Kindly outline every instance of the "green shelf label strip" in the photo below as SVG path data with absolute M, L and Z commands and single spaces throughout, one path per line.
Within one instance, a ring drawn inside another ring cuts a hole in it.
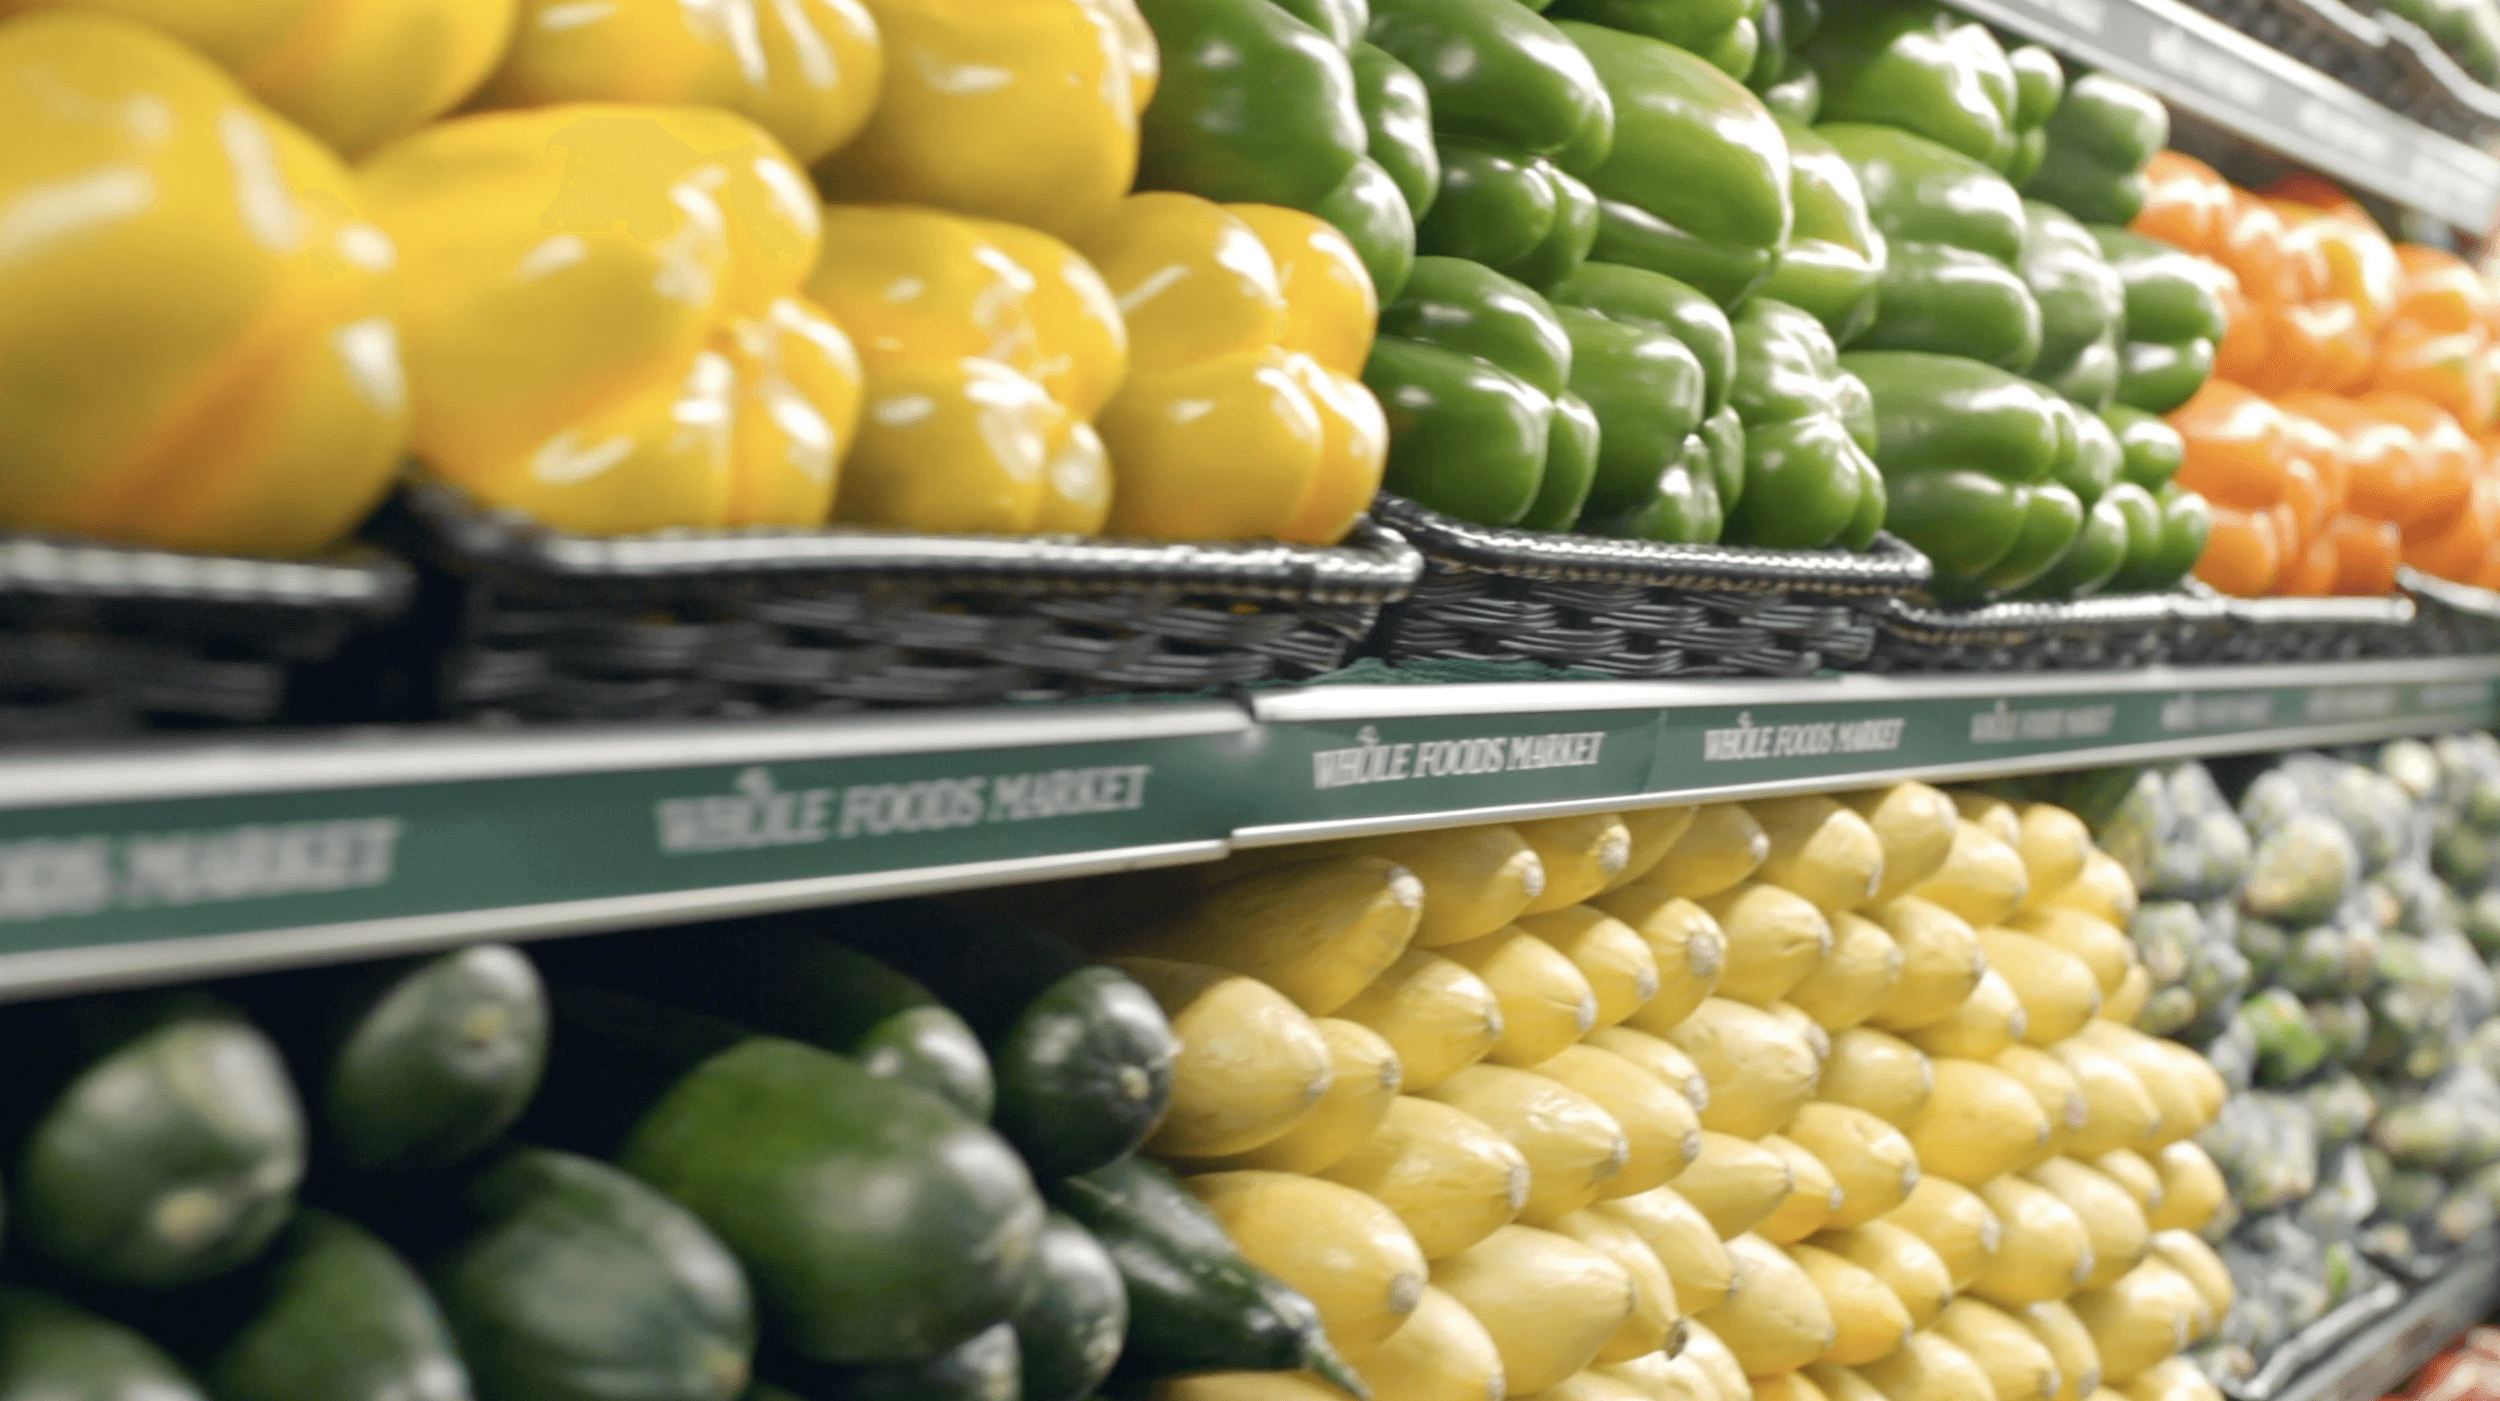
M 2500 658 L 2072 677 L 1321 687 L 1255 693 L 1242 705 L 1208 701 L 1030 708 L 973 714 L 493 735 L 437 733 L 155 748 L 0 761 L 0 997 L 426 947 L 482 937 L 547 935 L 1198 860 L 1244 845 L 1876 782 L 1907 776 L 1959 778 L 2436 732 L 2500 720 Z

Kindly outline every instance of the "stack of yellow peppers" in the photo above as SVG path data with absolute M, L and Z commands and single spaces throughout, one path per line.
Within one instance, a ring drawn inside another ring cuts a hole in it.
M 1307 215 L 1129 193 L 1160 58 L 1133 0 L 601 0 L 0 0 L 0 358 L 0 523 L 186 549 L 295 554 L 330 545 L 366 515 L 407 459 L 491 505 L 584 533 L 840 522 L 928 531 L 1335 541 L 1370 501 L 1384 453 L 1379 407 L 1359 382 L 1377 301 L 1344 239 Z

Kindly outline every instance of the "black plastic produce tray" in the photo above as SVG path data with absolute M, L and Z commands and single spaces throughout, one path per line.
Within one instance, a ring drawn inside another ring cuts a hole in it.
M 1472 525 L 1385 493 L 1375 503 L 1373 516 L 1424 552 L 1424 575 L 1410 597 L 1385 609 L 1366 651 L 1393 664 L 1421 661 L 1526 662 L 1634 679 L 1801 675 L 1864 665 L 1877 639 L 1865 605 L 1924 588 L 1933 571 L 1925 556 L 1885 534 L 1868 554 L 1655 543 Z
M 2414 600 L 2419 614 L 2415 630 L 2425 647 L 2442 654 L 2474 654 L 2500 652 L 2500 593 L 2431 576 L 2408 567 L 2398 569 L 2398 583 Z
M 425 690 L 438 714 L 560 720 L 840 711 L 865 707 L 957 705 L 1115 693 L 1182 692 L 1315 675 L 1338 667 L 1370 629 L 1382 605 L 1405 596 L 1423 570 L 1419 555 L 1393 532 L 1364 521 L 1344 546 L 948 536 L 848 529 L 685 531 L 602 539 L 553 531 L 512 512 L 489 512 L 439 483 L 414 486 L 386 511 L 374 533 L 428 567 L 437 662 Z
M 372 699 L 341 655 L 407 606 L 414 575 L 404 563 L 365 547 L 322 560 L 292 561 L 187 554 L 29 534 L 0 534 L 0 745 L 119 736 L 150 728 L 288 723 L 361 718 Z
M 2228 598 L 2194 583 L 2175 594 L 2106 596 L 2067 602 L 2008 602 L 1950 609 L 1916 601 L 1892 601 L 1875 612 L 1883 635 L 1870 669 L 1894 672 L 2104 670 L 2163 664 L 2207 665 L 2285 663 L 2435 655 L 2484 649 L 2445 646 L 2415 627 L 2416 606 L 2401 594 L 2380 598 Z

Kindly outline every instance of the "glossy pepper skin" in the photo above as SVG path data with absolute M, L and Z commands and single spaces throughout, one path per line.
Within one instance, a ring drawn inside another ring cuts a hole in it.
M 2170 483 L 2184 461 L 2185 443 L 2178 430 L 2156 415 L 2115 403 L 2099 412 L 2104 423 L 2110 428 L 2121 449 L 2120 479 L 2137 485 L 2150 493 Z
M 1380 331 L 1363 378 L 1382 404 L 1390 435 L 1386 487 L 1436 510 L 1488 526 L 1518 524 L 1538 502 L 1548 459 L 1556 399 L 1567 392 L 1573 372 L 1573 343 L 1551 304 L 1531 289 L 1466 260 L 1421 256 L 1403 294 L 1381 307 Z
M 1820 76 L 1821 121 L 1881 124 L 1907 131 L 1992 167 L 2004 168 L 2016 150 L 2013 120 L 2019 89 L 2013 66 L 1988 32 L 1937 5 L 1896 0 L 1854 0 L 1832 8 L 1804 54 Z
M 2095 412 L 2107 406 L 2118 387 L 2125 289 L 2090 232 L 2063 211 L 2035 200 L 2025 200 L 2028 235 L 2018 268 L 2041 313 L 2042 343 L 2029 375 Z
M 1876 294 L 1888 263 L 1889 244 L 1873 223 L 1855 172 L 1837 149 L 1806 126 L 1782 118 L 1781 125 L 1789 147 L 1794 218 L 1791 236 L 1760 295 L 1807 310 L 1818 318 L 1835 339 L 1845 344 L 1860 334 L 1876 315 Z
M 339 153 L 355 157 L 458 106 L 488 75 L 513 35 L 516 0 L 163 0 L 0 0 L 0 17 L 57 9 L 88 10 L 140 22 L 182 41 L 232 74 L 263 103 Z
M 1561 305 L 1555 311 L 1572 343 L 1571 394 L 1587 404 L 1601 426 L 1596 471 L 1583 508 L 1604 517 L 1621 518 L 1647 513 L 1661 496 L 1685 489 L 1668 478 L 1679 468 L 1690 473 L 1689 445 L 1706 417 L 1706 377 L 1698 358 L 1674 335 L 1654 327 L 1614 320 L 1576 306 Z
M 1310 210 L 1338 188 L 1366 152 L 1369 140 L 1349 59 L 1328 37 L 1266 0 L 1139 0 L 1161 46 L 1162 75 L 1152 103 L 1143 114 L 1138 184 L 1141 189 L 1185 192 L 1221 202 L 1263 203 Z M 1053 139 L 1057 134 L 1044 128 L 1036 138 Z
M 528 107 L 575 101 L 613 101 L 714 106 L 743 115 L 771 133 L 802 163 L 818 160 L 858 135 L 877 105 L 884 79 L 884 49 L 877 23 L 862 0 L 817 0 L 798 6 L 758 5 L 752 0 L 727 5 L 685 6 L 673 0 L 617 0 L 589 9 L 561 0 L 521 0 L 512 43 L 476 100 L 479 107 Z
M 1116 487 L 1106 528 L 1117 534 L 1163 539 L 1279 538 L 1329 544 L 1343 535 L 1378 486 L 1389 448 L 1382 407 L 1353 376 L 1370 357 L 1377 299 L 1354 248 L 1317 216 L 1273 206 L 1222 206 L 1179 193 L 1133 195 L 1079 243 L 1126 315 L 1133 369 L 1098 419 Z
M 1634 460 L 1619 476 L 1627 488 L 1603 506 L 1593 501 L 1578 523 L 1582 532 L 1681 543 L 1706 543 L 1721 539 L 1727 512 L 1739 502 L 1745 487 L 1745 431 L 1730 400 L 1738 373 L 1736 336 L 1725 313 L 1697 289 L 1645 269 L 1591 261 L 1551 291 L 1552 301 L 1559 311 L 1583 311 L 1638 330 L 1671 337 L 1692 355 L 1702 372 L 1702 415 L 1679 444 L 1665 445 L 1655 430 L 1654 410 L 1637 395 L 1618 412 L 1641 423 L 1653 456 Z M 1615 443 L 1617 462 L 1626 461 L 1625 442 Z
M 1867 349 L 1910 349 L 1962 355 L 2018 372 L 2028 368 L 2040 353 L 2042 334 L 2041 310 L 2017 269 L 2029 231 L 2022 203 L 2010 184 L 1988 166 L 1902 129 L 1835 122 L 1815 130 L 1843 156 L 1857 176 L 1873 223 L 1887 240 L 1888 256 L 1879 285 L 1873 322 L 1851 344 Z
M 1723 537 L 1729 543 L 1776 548 L 1865 547 L 1885 512 L 1868 499 L 1885 497 L 1885 483 L 1872 456 L 1878 436 L 1874 406 L 1862 381 L 1839 366 L 1837 350 L 1821 322 L 1799 309 L 1758 296 L 1732 318 L 1739 363 L 1730 400 L 1745 428 L 1745 481 Z
M 2165 413 L 2189 401 L 2212 373 L 2216 343 L 2227 328 L 2218 278 L 2211 265 L 2187 253 L 2121 229 L 2094 227 L 2091 231 L 2124 288 L 2125 340 L 2116 402 L 2152 413 Z
M 1414 220 L 1427 216 L 1442 183 L 1442 169 L 1432 127 L 1433 111 L 1429 92 L 1413 69 L 1380 47 L 1362 40 L 1348 52 L 1358 103 L 1367 130 L 1366 153 L 1397 185 Z
M 2148 91 L 2105 73 L 2091 73 L 2074 81 L 2043 128 L 2047 145 L 2039 168 L 2023 185 L 2025 194 L 2059 207 L 2087 224 L 2126 224 L 2135 218 L 2148 193 L 2145 167 L 2169 141 L 2167 108 Z
M 1650 268 L 1699 288 L 1729 307 L 1767 281 L 1793 226 L 1787 143 L 1776 120 L 1744 86 L 1686 51 L 1652 39 L 1575 22 L 1558 26 L 1588 57 L 1615 102 L 1613 149 L 1601 165 L 1580 172 L 1600 202 L 1600 230 L 1591 256 L 1600 261 Z
M 1373 0 L 1368 40 L 1416 72 L 1429 93 L 1434 131 L 1519 158 L 1556 157 L 1568 149 L 1591 160 L 1603 160 L 1615 120 L 1613 101 L 1590 62 L 1550 21 L 1514 0 Z
M 1737 53 L 1745 48 L 1744 31 L 1755 30 L 1752 46 L 1757 58 L 1762 50 L 1757 15 L 1773 8 L 1750 0 L 1556 0 L 1546 11 L 1553 20 L 1575 20 L 1659 40 L 1708 59 L 1715 55 Z M 1739 70 L 1729 76 L 1743 79 L 1748 72 Z
M 1862 380 L 1872 397 L 1878 426 L 1876 459 L 1890 491 L 1886 528 L 1927 554 L 1936 566 L 1936 596 L 1961 602 L 2015 591 L 2049 570 L 2083 526 L 2084 504 L 2062 481 L 2077 447 L 2075 409 L 2036 384 L 1973 360 L 1921 352 L 1878 351 L 1843 354 L 1839 364 Z
M 153 30 L 109 16 L 69 13 L 0 21 L 0 211 L 24 233 L 0 238 L 0 526 L 195 551 L 263 555 L 311 554 L 348 532 L 386 492 L 408 443 L 408 394 L 392 321 L 396 252 L 334 155 L 246 95 L 222 70 Z
M 380 151 L 359 170 L 362 195 L 399 248 L 405 290 L 398 313 L 416 411 L 414 449 L 427 468 L 489 504 L 516 508 L 559 528 L 604 535 L 682 526 L 822 523 L 859 418 L 861 368 L 851 339 L 802 289 L 819 249 L 823 220 L 796 165 L 761 128 L 715 109 L 579 104 L 472 116 L 431 126 Z

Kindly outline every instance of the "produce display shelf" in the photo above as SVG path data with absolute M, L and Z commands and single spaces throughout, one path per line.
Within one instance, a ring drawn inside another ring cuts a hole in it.
M 538 937 L 1211 859 L 1239 846 L 1692 800 L 1838 788 L 1908 777 L 1959 780 L 2119 763 L 2382 739 L 2500 723 L 2500 656 L 2456 659 L 2026 676 L 1840 677 L 1768 682 L 1325 685 L 1255 691 L 1236 699 L 1041 705 L 962 712 L 533 730 L 379 730 L 206 743 L 173 741 L 0 758 L 0 998 L 436 947 L 486 937 Z
M 2466 1252 L 2435 1279 L 2411 1291 L 2395 1309 L 2370 1324 L 2284 1385 L 2269 1401 L 2377 1401 L 2468 1329 L 2481 1322 L 2500 1301 L 2500 1254 L 2487 1248 Z
M 2187 111 L 2309 167 L 2479 235 L 2489 229 L 2500 206 L 2500 159 L 2394 112 L 2301 62 L 2174 0 L 1954 0 L 1957 7 L 2086 63 L 2138 82 Z

